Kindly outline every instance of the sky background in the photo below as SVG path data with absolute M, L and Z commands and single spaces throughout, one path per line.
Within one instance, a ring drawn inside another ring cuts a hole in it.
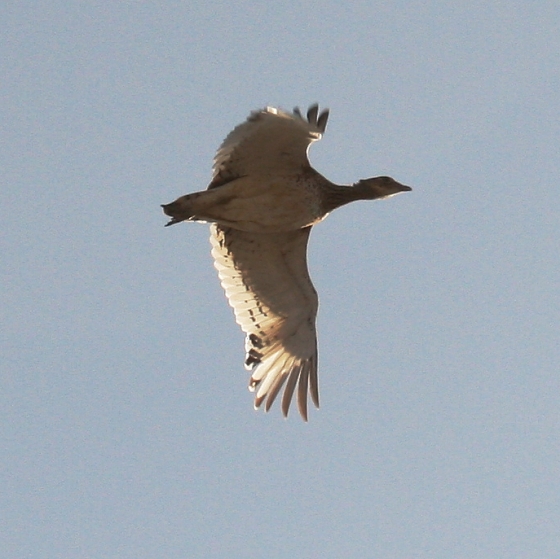
M 557 1 L 231 2 L 11 2 L 0 5 L 0 220 L 0 319 L 0 556 L 7 559 L 282 558 L 499 559 L 560 557 L 560 351 L 559 326 L 560 12 Z M 318 322 L 321 405 L 304 425 L 295 411 L 284 421 L 277 405 L 268 413 L 254 411 L 243 363 L 243 340 L 212 267 L 207 224 L 184 224 L 168 229 L 159 205 L 208 185 L 214 152 L 227 133 L 253 110 L 268 105 L 305 108 L 316 101 L 332 110 L 326 136 L 310 150 L 312 165 L 336 183 L 387 173 L 415 190 L 387 201 L 356 203 L 338 210 L 311 232 L 309 269 L 321 299 Z

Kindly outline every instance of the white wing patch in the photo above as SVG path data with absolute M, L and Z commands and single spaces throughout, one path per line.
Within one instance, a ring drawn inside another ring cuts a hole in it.
M 255 401 L 256 409 L 264 402 L 267 412 L 285 383 L 285 388 L 282 400 L 282 412 L 287 416 L 294 390 L 298 384 L 297 394 L 298 408 L 303 418 L 307 421 L 307 395 L 308 389 L 315 406 L 319 407 L 317 371 L 317 349 L 315 323 L 318 305 L 317 295 L 309 277 L 306 260 L 306 249 L 311 227 L 288 232 L 267 234 L 245 232 L 213 224 L 211 230 L 212 252 L 222 285 L 235 314 L 236 320 L 246 334 L 246 367 L 252 371 L 249 388 L 256 392 Z

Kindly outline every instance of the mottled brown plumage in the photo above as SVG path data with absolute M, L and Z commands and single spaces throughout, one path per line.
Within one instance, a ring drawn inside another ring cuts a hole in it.
M 226 137 L 215 157 L 212 180 L 207 190 L 186 195 L 163 207 L 166 214 L 172 218 L 167 226 L 187 220 L 211 222 L 212 253 L 221 282 L 238 323 L 246 334 L 246 367 L 252 371 L 249 389 L 256 391 L 255 408 L 264 403 L 267 412 L 285 384 L 281 407 L 286 417 L 296 385 L 300 415 L 307 421 L 307 391 L 318 408 L 317 351 L 315 323 L 318 299 L 307 270 L 306 249 L 311 227 L 325 218 L 332 210 L 355 200 L 384 198 L 411 189 L 387 177 L 365 179 L 348 186 L 333 184 L 311 167 L 307 155 L 309 145 L 322 137 L 327 124 L 328 110 L 319 113 L 318 105 L 312 105 L 304 119 L 297 107 L 292 114 L 271 107 L 251 113 L 247 121 L 238 126 Z

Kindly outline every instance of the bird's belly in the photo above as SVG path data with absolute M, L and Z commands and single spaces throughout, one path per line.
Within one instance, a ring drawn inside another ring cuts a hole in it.
M 299 184 L 276 179 L 252 178 L 244 177 L 207 192 L 215 195 L 215 199 L 210 202 L 207 207 L 196 212 L 198 218 L 216 222 L 239 230 L 264 233 L 296 230 L 311 225 L 323 219 L 318 197 L 313 190 Z

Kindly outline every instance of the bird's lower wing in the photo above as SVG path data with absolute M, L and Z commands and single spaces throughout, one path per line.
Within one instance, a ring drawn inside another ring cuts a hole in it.
M 299 410 L 303 418 L 307 421 L 307 394 L 308 390 L 315 405 L 319 407 L 317 371 L 317 350 L 315 321 L 318 305 L 317 295 L 308 274 L 306 258 L 306 249 L 311 227 L 294 231 L 268 234 L 249 233 L 213 224 L 211 230 L 212 252 L 222 285 L 230 304 L 234 310 L 237 322 L 246 334 L 246 367 L 252 371 L 249 388 L 256 391 L 255 404 L 256 409 L 265 401 L 265 410 L 269 409 L 281 389 L 285 385 L 282 401 L 282 411 L 286 417 L 297 384 L 297 397 Z

